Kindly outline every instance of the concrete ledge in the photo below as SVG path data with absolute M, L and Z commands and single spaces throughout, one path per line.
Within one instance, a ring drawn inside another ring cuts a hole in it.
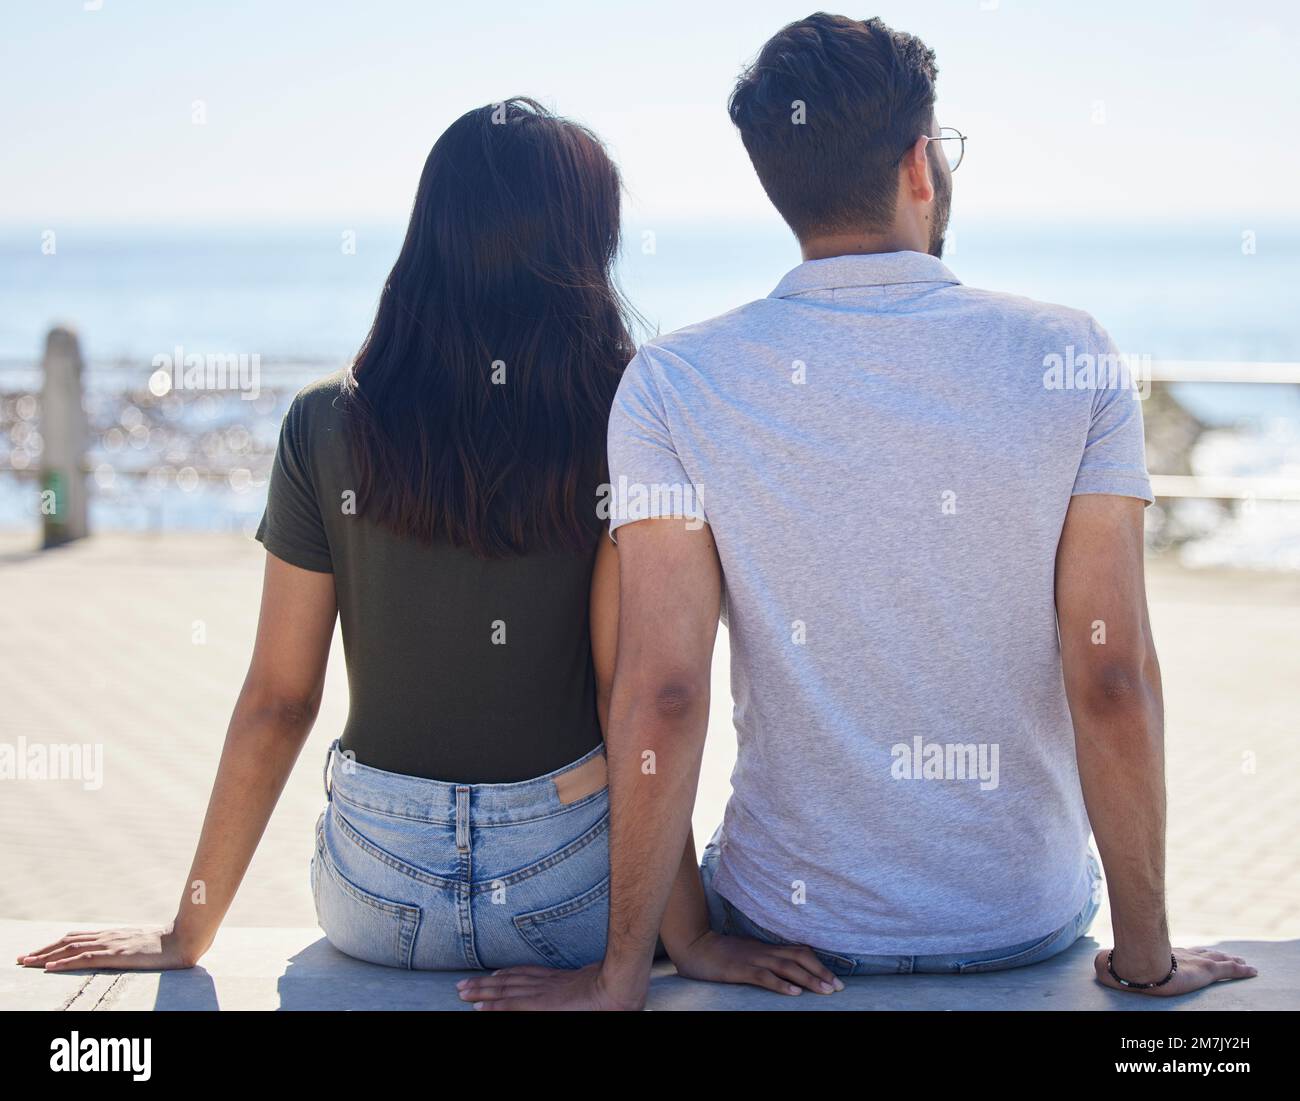
M 441 973 L 393 970 L 353 960 L 331 947 L 316 928 L 232 928 L 223 930 L 200 968 L 170 972 L 48 973 L 11 964 L 18 954 L 47 944 L 71 929 L 94 924 L 0 920 L 0 949 L 7 963 L 0 970 L 0 1010 L 466 1010 L 454 984 L 469 972 Z M 652 1010 L 1122 1010 L 1126 1011 L 1215 1010 L 1294 1010 L 1300 1008 L 1300 941 L 1214 940 L 1180 937 L 1177 943 L 1210 946 L 1248 958 L 1261 972 L 1255 979 L 1219 985 L 1183 998 L 1164 999 L 1114 992 L 1095 983 L 1090 963 L 1098 942 L 1086 937 L 1058 958 L 1029 968 L 982 975 L 862 977 L 847 980 L 845 991 L 829 997 L 806 994 L 788 998 L 752 988 L 691 982 L 678 977 L 670 964 L 656 965 L 648 1006 Z

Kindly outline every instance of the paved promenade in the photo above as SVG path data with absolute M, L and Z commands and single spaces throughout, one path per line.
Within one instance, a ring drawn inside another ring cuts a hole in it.
M 262 555 L 257 545 L 235 536 L 105 536 L 53 552 L 32 553 L 30 536 L 0 536 L 0 742 L 87 743 L 103 745 L 103 783 L 94 791 L 75 781 L 0 780 L 0 917 L 5 951 L 27 932 L 82 924 L 164 921 L 174 912 L 203 814 L 229 711 L 244 675 L 255 625 Z M 1166 690 L 1170 805 L 1170 908 L 1175 934 L 1197 936 L 1195 943 L 1271 941 L 1270 956 L 1295 960 L 1300 952 L 1300 784 L 1297 780 L 1297 656 L 1300 652 L 1300 575 L 1193 573 L 1153 562 L 1149 586 Z M 314 921 L 307 874 L 312 826 L 321 806 L 320 760 L 346 715 L 346 683 L 337 638 L 320 718 L 227 921 L 228 930 L 275 926 L 295 960 Z M 733 752 L 724 645 L 715 668 L 715 707 L 695 823 L 700 845 L 720 819 Z M 1109 935 L 1105 910 L 1092 931 L 1103 942 Z M 19 988 L 6 983 L 0 1004 L 12 1005 Z M 309 963 L 323 946 L 304 949 Z

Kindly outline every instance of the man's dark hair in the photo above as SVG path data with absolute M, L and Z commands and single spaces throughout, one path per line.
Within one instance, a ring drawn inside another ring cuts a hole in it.
M 933 51 L 915 36 L 892 30 L 877 17 L 863 22 L 819 12 L 784 28 L 766 43 L 754 63 L 741 75 L 730 98 L 729 111 L 762 184 L 772 202 L 800 240 L 817 233 L 885 228 L 894 216 L 899 158 L 932 124 L 937 70 Z

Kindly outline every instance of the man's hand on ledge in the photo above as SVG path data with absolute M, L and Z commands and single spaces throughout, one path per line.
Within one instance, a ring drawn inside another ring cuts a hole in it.
M 708 932 L 672 956 L 679 974 L 687 979 L 758 986 L 784 995 L 797 995 L 806 990 L 826 995 L 843 989 L 843 983 L 824 967 L 808 947 L 771 945 L 761 941 Z M 482 1010 L 640 1010 L 645 1004 L 645 983 L 618 990 L 602 972 L 599 964 L 576 970 L 556 970 L 538 966 L 521 966 L 504 969 L 491 975 L 463 980 L 458 984 L 459 996 Z
M 1173 952 L 1178 964 L 1177 972 L 1169 982 L 1162 986 L 1140 989 L 1122 986 L 1109 974 L 1107 966 L 1108 951 L 1104 950 L 1098 953 L 1094 961 L 1098 981 L 1112 989 L 1151 996 L 1170 997 L 1190 993 L 1218 982 L 1255 977 L 1259 971 L 1239 957 L 1203 947 L 1189 949 L 1175 948 Z M 1158 982 L 1169 971 L 1169 961 L 1167 955 L 1159 972 L 1141 970 L 1131 974 L 1125 971 L 1125 961 L 1117 950 L 1113 967 L 1120 976 L 1132 982 Z
M 18 956 L 17 963 L 21 966 L 44 969 L 49 971 L 112 970 L 169 970 L 193 967 L 202 953 L 183 943 L 171 926 L 163 927 L 144 927 L 72 932 L 33 953 Z

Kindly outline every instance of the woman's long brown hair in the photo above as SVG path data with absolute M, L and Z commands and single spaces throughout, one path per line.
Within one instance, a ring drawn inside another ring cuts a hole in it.
M 374 324 L 348 376 L 345 398 L 360 512 L 402 536 L 428 542 L 443 538 L 487 558 L 550 550 L 590 549 L 599 526 L 596 510 L 598 485 L 606 480 L 605 439 L 611 399 L 634 348 L 628 330 L 629 313 L 611 274 L 619 250 L 620 178 L 599 140 L 589 130 L 552 114 L 533 100 L 518 98 L 467 112 L 441 135 L 426 160 L 403 247 L 382 293 Z

